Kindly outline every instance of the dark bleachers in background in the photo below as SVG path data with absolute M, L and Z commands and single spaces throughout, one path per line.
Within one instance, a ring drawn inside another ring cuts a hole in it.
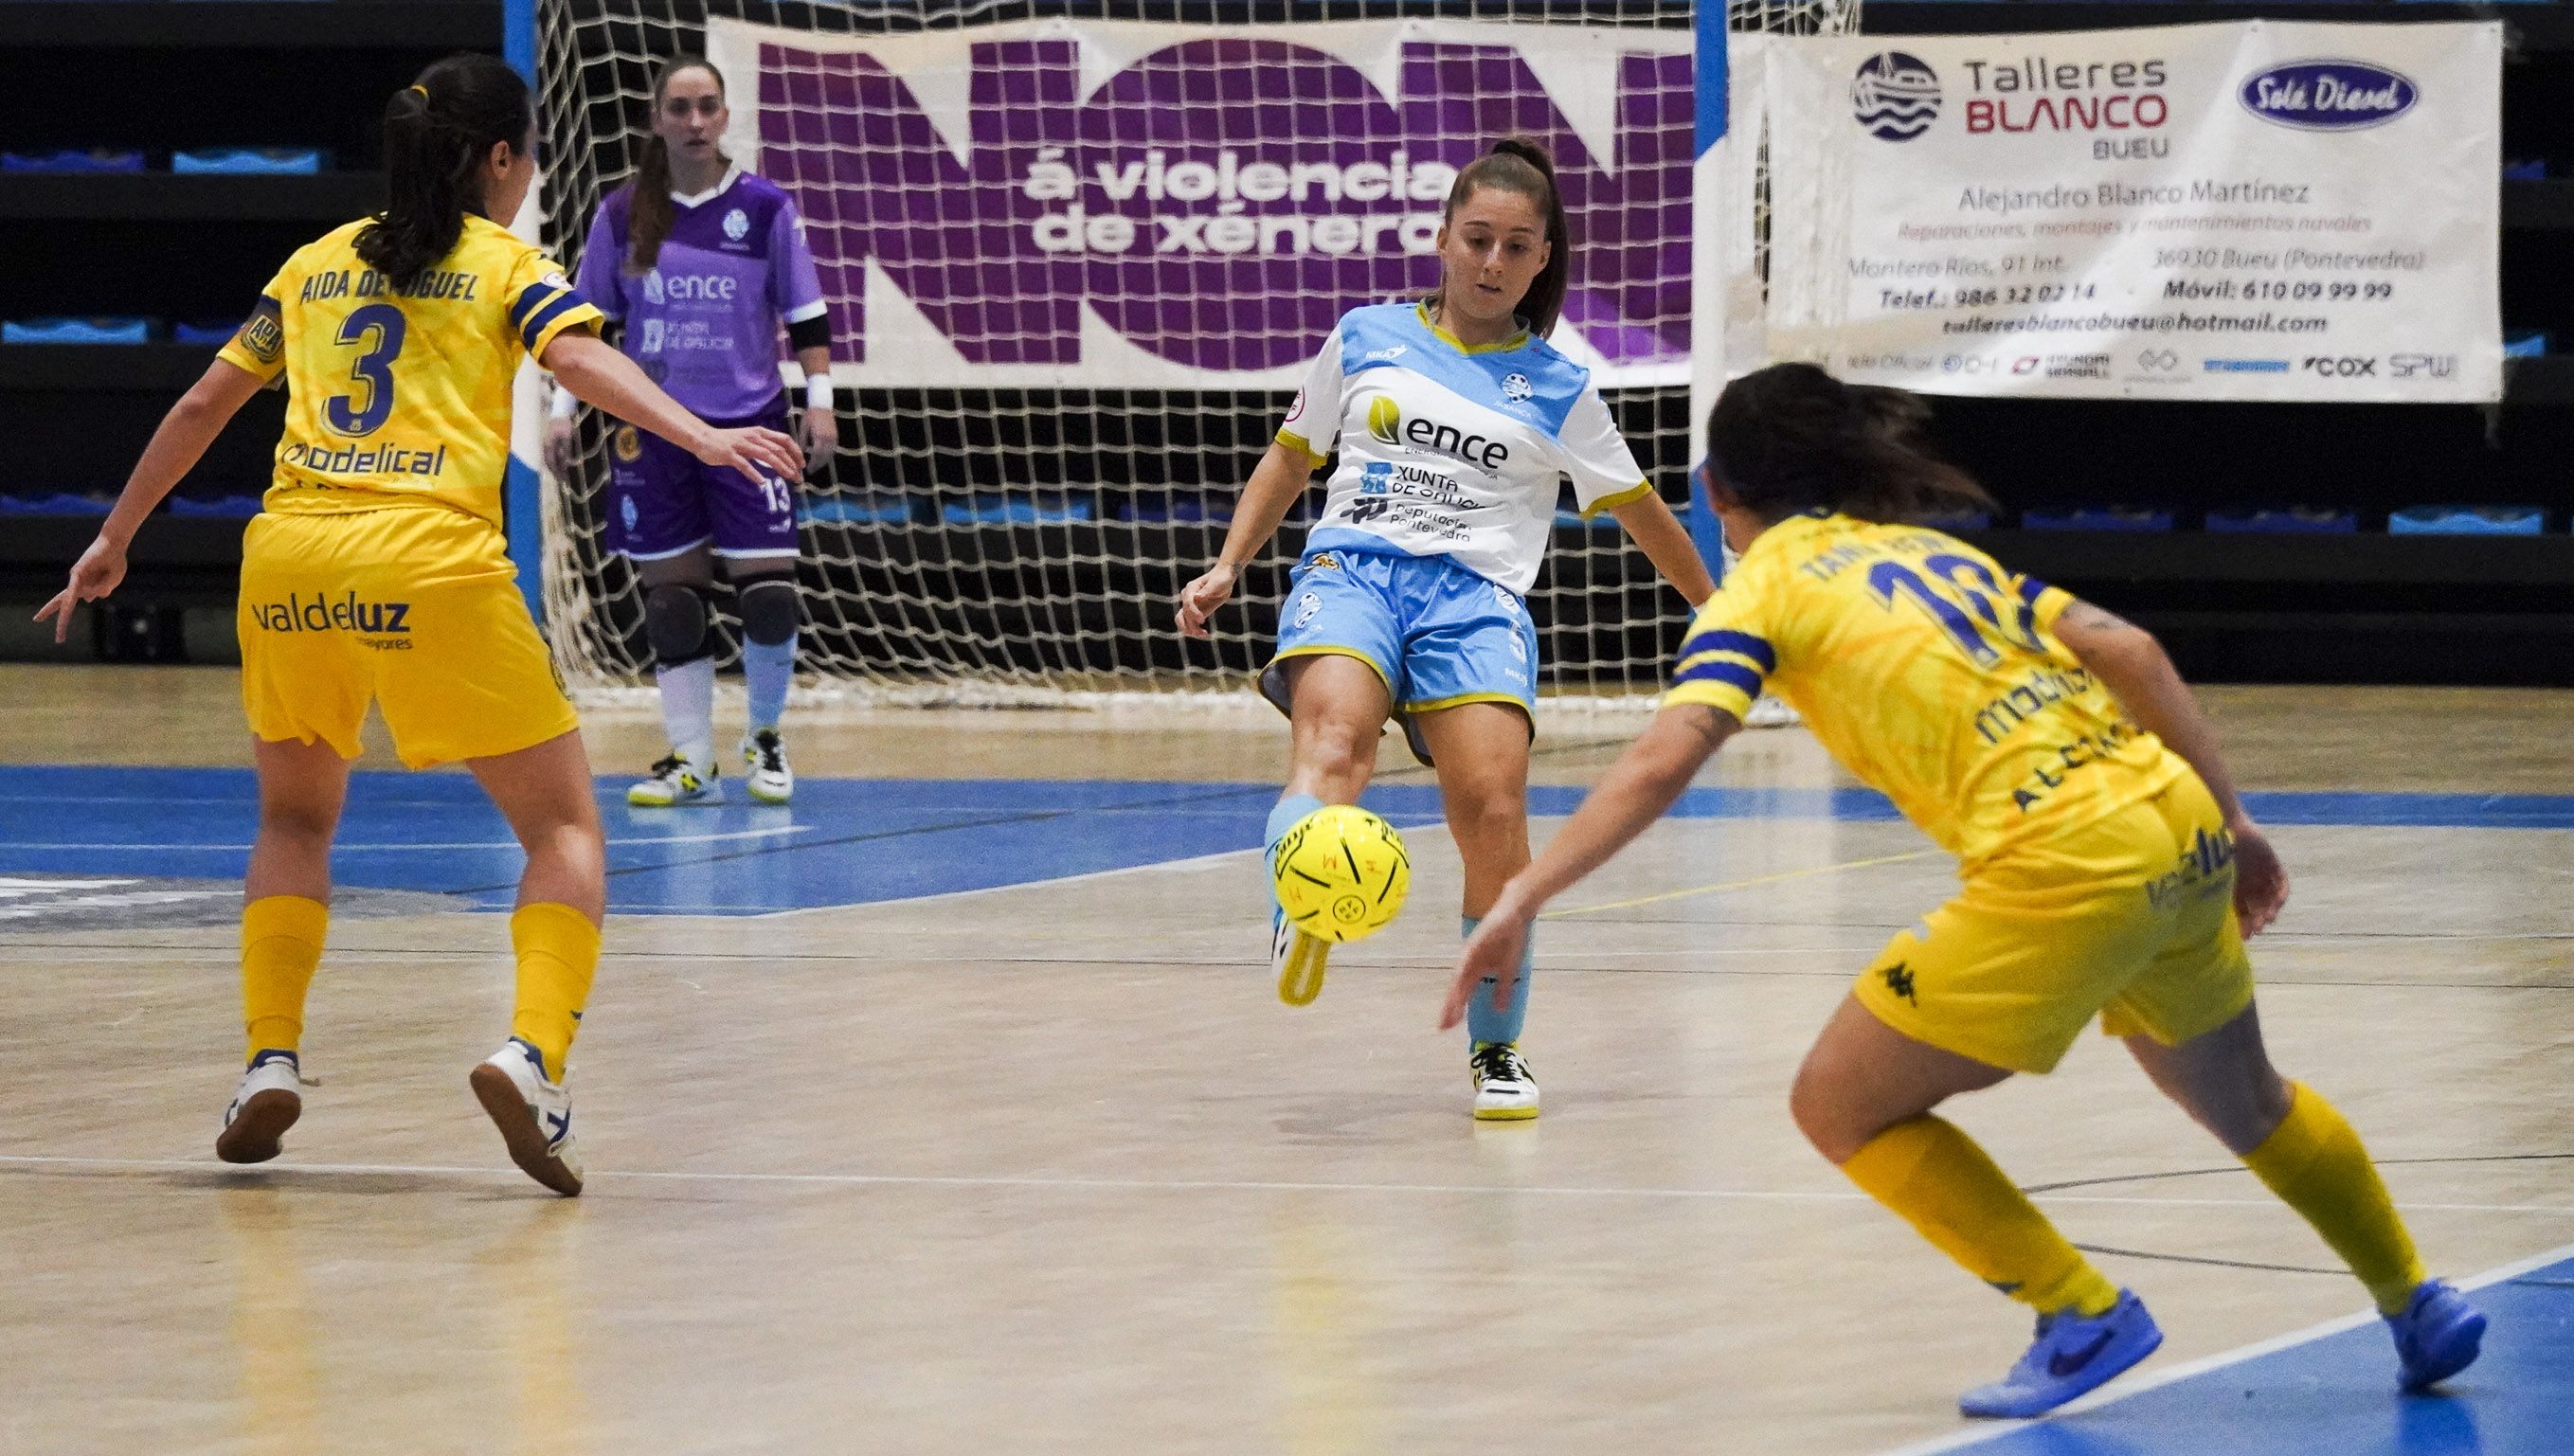
M 2156 627 L 2200 676 L 2272 680 L 2574 682 L 2574 358 L 2517 363 L 2499 409 L 1938 401 L 1940 440 L 2013 508 L 2118 500 L 2175 507 L 2181 529 L 2157 537 L 2021 532 L 2010 515 L 1978 539 L 2012 565 L 2085 592 Z M 330 150 L 323 178 L 0 177 L 0 223 L 20 244 L 0 277 L 0 317 L 116 311 L 191 320 L 236 316 L 291 248 L 380 199 L 375 136 L 383 98 L 429 60 L 461 46 L 500 47 L 497 0 L 120 0 L 95 4 L 0 0 L 0 91 L 12 96 L 11 150 L 107 144 L 144 148 L 157 171 L 173 146 L 298 144 Z M 807 541 L 858 568 L 811 568 L 817 586 L 891 588 L 927 563 L 955 562 L 957 591 L 1013 591 L 1029 555 L 1108 557 L 1080 585 L 1117 594 L 1091 611 L 1103 651 L 1173 649 L 1132 614 L 1192 575 L 1216 539 L 1207 525 L 1121 518 L 1226 501 L 1267 442 L 1266 416 L 1228 397 L 1151 416 L 1093 414 L 1086 394 L 983 391 L 871 392 L 849 456 L 819 483 L 825 501 L 891 450 L 952 493 L 1085 485 L 1086 524 L 957 528 L 924 495 L 907 524 L 814 523 Z M 1870 0 L 1866 29 L 1883 34 L 2062 29 L 2251 17 L 2401 21 L 2499 17 L 2515 37 L 2505 83 L 2506 155 L 2574 160 L 2574 5 L 2198 4 Z M 137 348 L 0 348 L 0 492 L 24 496 L 112 493 L 167 402 L 203 369 L 210 348 L 162 344 Z M 2506 325 L 2548 330 L 2574 348 L 2574 177 L 2507 185 L 2502 259 Z M 1615 593 L 1546 624 L 1548 657 L 1577 683 L 1589 664 L 1667 652 L 1669 629 L 1626 625 L 1619 608 L 1650 621 L 1654 590 L 1641 560 L 1597 554 L 1556 559 L 1557 580 Z M 235 521 L 159 520 L 144 535 L 129 600 L 228 602 Z M 2546 502 L 2551 536 L 2539 541 L 2383 537 L 2389 508 L 2431 502 Z M 1175 15 L 1207 20 L 1349 19 L 1397 13 L 1386 3 L 1084 1 L 1019 6 L 1012 14 Z M 254 495 L 265 484 L 280 402 L 256 400 L 184 491 L 198 497 Z M 1652 473 L 1675 493 L 1693 452 L 1684 393 L 1657 389 L 1612 397 Z M 2207 508 L 2251 504 L 2338 505 L 2360 513 L 2361 537 L 2212 537 L 2196 529 Z M 56 579 L 87 527 L 19 520 L 0 570 L 16 593 Z M 817 594 L 814 625 L 839 649 L 899 662 L 899 632 L 840 622 Z M 999 597 L 919 607 L 1006 636 L 1031 608 Z M 1608 539 L 1567 527 L 1567 546 Z M 1603 8 L 1634 16 L 1636 0 L 1603 0 Z

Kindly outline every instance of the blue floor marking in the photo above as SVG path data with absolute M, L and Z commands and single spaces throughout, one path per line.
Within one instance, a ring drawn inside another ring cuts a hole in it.
M 1939 1447 L 1973 1456 L 2510 1456 L 2574 1450 L 2574 1260 L 2568 1258 L 2468 1293 L 2491 1319 L 2480 1360 L 2435 1395 L 2405 1396 L 2395 1388 L 2392 1343 L 2377 1321 L 2194 1373 L 2086 1411 Z
M 600 793 L 610 843 L 611 907 L 618 912 L 740 914 L 857 903 L 1032 882 L 1256 847 L 1276 785 L 1083 780 L 802 779 L 791 808 L 732 803 L 713 808 L 632 811 L 614 784 Z M 247 769 L 21 765 L 0 782 L 0 871 L 224 877 L 243 874 L 257 819 L 256 782 Z M 507 907 L 522 860 L 502 821 L 466 774 L 373 772 L 354 774 L 334 871 L 347 884 L 460 893 L 482 907 Z M 2574 829 L 2574 796 L 2395 793 L 2271 793 L 2248 795 L 2253 812 L 2268 823 Z M 1714 786 L 1690 789 L 1675 811 L 1683 817 L 1887 822 L 1900 817 L 1884 797 L 1867 788 L 1769 789 Z M 1431 783 L 1391 782 L 1372 788 L 1364 801 L 1403 828 L 1438 822 L 1440 797 Z M 1529 795 L 1534 815 L 1570 814 L 1585 792 L 1573 786 L 1535 786 Z

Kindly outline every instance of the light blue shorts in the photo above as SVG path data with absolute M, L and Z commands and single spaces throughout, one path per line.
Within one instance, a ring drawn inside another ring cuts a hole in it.
M 1261 677 L 1261 692 L 1283 713 L 1292 713 L 1284 664 L 1301 657 L 1340 655 L 1366 662 L 1386 684 L 1414 753 L 1424 764 L 1432 761 L 1415 716 L 1471 703 L 1492 702 L 1516 706 L 1534 724 L 1537 642 L 1533 621 L 1521 597 L 1445 558 L 1327 549 L 1308 552 L 1297 568 L 1281 606 L 1276 654 Z

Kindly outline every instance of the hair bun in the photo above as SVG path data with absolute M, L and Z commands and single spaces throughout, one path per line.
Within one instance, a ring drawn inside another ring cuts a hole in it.
M 1532 137 L 1521 135 L 1511 135 L 1496 141 L 1491 148 L 1491 154 L 1513 156 L 1530 164 L 1552 183 L 1555 179 L 1555 163 L 1550 151 L 1543 143 Z

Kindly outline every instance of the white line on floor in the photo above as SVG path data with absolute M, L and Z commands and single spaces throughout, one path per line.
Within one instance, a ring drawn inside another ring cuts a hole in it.
M 0 840 L 0 849 L 161 851 L 208 850 L 248 850 L 254 847 L 250 842 L 105 842 Z M 610 847 L 705 843 L 813 832 L 813 824 L 794 824 L 752 829 L 698 834 L 639 836 L 607 839 Z M 412 841 L 377 843 L 334 843 L 334 852 L 426 850 L 520 849 L 517 839 L 484 841 Z

